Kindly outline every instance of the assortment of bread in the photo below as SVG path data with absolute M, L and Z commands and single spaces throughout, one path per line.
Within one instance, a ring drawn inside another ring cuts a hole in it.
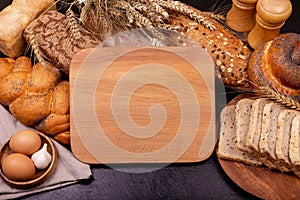
M 271 169 L 276 169 L 282 172 L 292 172 L 300 177 L 299 164 L 299 148 L 299 122 L 300 112 L 282 106 L 266 99 L 257 97 L 249 97 L 236 100 L 234 100 L 222 110 L 220 118 L 220 135 L 217 154 L 220 158 L 241 162 L 252 165 L 259 166 L 263 165 L 268 167 Z
M 31 126 L 65 144 L 69 144 L 70 140 L 69 125 L 69 90 L 68 75 L 70 62 L 75 54 L 81 49 L 98 46 L 104 38 L 94 34 L 93 28 L 97 28 L 89 18 L 84 18 L 86 13 L 102 15 L 95 11 L 95 5 L 90 5 L 92 1 L 86 1 L 79 20 L 75 16 L 71 8 L 64 14 L 55 10 L 44 11 L 52 6 L 54 0 L 43 0 L 38 2 L 14 0 L 12 5 L 0 12 L 0 24 L 8 28 L 0 32 L 0 51 L 8 57 L 0 59 L 0 103 L 8 108 L 13 115 L 21 122 L 27 126 Z M 270 41 L 265 43 L 253 51 L 223 24 L 218 22 L 214 17 L 178 2 L 156 0 L 156 10 L 145 0 L 143 5 L 156 15 L 152 21 L 137 13 L 139 7 L 126 1 L 109 1 L 109 4 L 121 9 L 127 15 L 119 17 L 122 12 L 110 15 L 127 23 L 124 27 L 134 28 L 147 25 L 173 29 L 193 39 L 206 49 L 214 61 L 216 66 L 220 73 L 220 77 L 226 86 L 249 89 L 249 83 L 257 91 L 266 86 L 288 97 L 290 96 L 299 102 L 300 96 L 299 66 L 300 62 L 300 36 L 295 33 L 282 34 Z M 239 100 L 226 106 L 221 113 L 220 120 L 220 138 L 217 151 L 219 157 L 258 166 L 262 165 L 284 172 L 293 172 L 300 177 L 300 153 L 299 132 L 300 116 L 299 111 L 287 108 L 266 98 L 252 97 Z M 27 45 L 31 47 L 40 62 L 33 65 L 28 57 L 23 56 Z M 106 20 L 100 17 L 102 26 L 109 28 Z M 123 2 L 125 7 L 121 6 L 119 2 Z M 26 10 L 21 8 L 26 4 Z M 16 23 L 18 26 L 9 26 Z

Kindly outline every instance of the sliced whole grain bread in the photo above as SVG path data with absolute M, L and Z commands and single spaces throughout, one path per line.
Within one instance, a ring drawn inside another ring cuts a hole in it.
M 251 153 L 253 153 L 253 150 L 246 145 L 247 135 L 249 128 L 249 124 L 251 112 L 252 104 L 254 100 L 253 99 L 245 98 L 237 102 L 235 107 L 236 117 L 236 126 L 237 142 L 237 146 L 240 150 L 245 151 Z
M 295 174 L 300 177 L 300 114 L 293 119 L 291 129 L 291 134 L 289 151 L 289 155 Z
M 242 151 L 236 146 L 237 142 L 236 127 L 236 114 L 235 110 L 236 110 L 234 105 L 228 105 L 221 111 L 220 120 L 220 135 L 217 152 L 218 157 L 221 158 L 229 160 L 237 161 L 252 165 L 260 165 L 262 164 L 257 157 L 249 153 Z
M 247 134 L 246 145 L 247 146 L 258 153 L 260 153 L 259 143 L 261 134 L 262 126 L 262 119 L 263 109 L 265 105 L 269 102 L 267 99 L 263 98 L 258 98 L 260 99 L 255 99 L 252 104 L 251 112 L 250 114 L 249 129 Z
M 299 115 L 295 117 L 292 122 L 291 133 L 290 146 L 289 153 L 290 159 L 293 165 L 299 165 L 300 167 L 300 117 Z
M 283 111 L 285 108 L 282 106 L 273 102 L 269 102 L 271 103 L 266 104 L 263 109 L 262 120 L 262 126 L 261 135 L 259 143 L 259 147 L 261 155 L 261 159 L 265 164 L 267 166 L 272 169 L 278 169 L 283 172 L 287 172 L 291 171 L 288 165 L 286 165 L 279 160 L 277 158 L 276 153 L 276 149 L 275 144 L 276 146 L 277 129 L 277 125 L 278 117 L 281 111 Z
M 282 111 L 281 111 L 278 117 L 277 129 L 276 146 L 275 144 L 276 150 L 276 155 L 278 159 L 282 161 L 288 165 L 292 166 L 292 164 L 289 155 L 289 150 L 291 133 L 292 121 L 298 114 L 299 116 L 299 112 L 294 110 L 287 109 Z

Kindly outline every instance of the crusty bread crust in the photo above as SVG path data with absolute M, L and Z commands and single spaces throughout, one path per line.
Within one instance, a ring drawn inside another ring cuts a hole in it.
M 63 132 L 69 131 L 70 124 L 69 107 L 69 82 L 61 80 L 61 75 L 56 67 L 47 63 L 40 63 L 32 66 L 30 59 L 27 57 L 22 56 L 14 60 L 4 58 L 0 58 L 0 63 L 4 70 L 0 70 L 0 103 L 9 107 L 9 109 L 13 116 L 25 125 L 34 127 L 40 131 L 50 136 L 54 136 Z M 67 138 L 61 141 L 68 143 Z
M 216 64 L 218 70 L 225 85 L 235 87 L 248 87 L 248 75 L 247 71 L 248 59 L 251 53 L 250 49 L 246 45 L 246 44 L 236 37 L 232 32 L 228 30 L 225 26 L 211 18 L 208 17 L 205 19 L 217 28 L 214 30 L 210 30 L 204 26 L 196 23 L 192 20 L 182 14 L 178 13 L 174 13 L 170 15 L 170 24 L 176 25 L 181 27 L 181 32 L 199 43 L 210 55 Z M 197 12 L 205 16 L 205 14 L 195 9 L 193 9 Z
M 268 86 L 284 94 L 290 95 L 300 100 L 300 78 L 299 80 L 300 72 L 299 62 L 300 56 L 299 52 L 300 44 L 300 35 L 295 33 L 286 33 L 280 35 L 273 40 L 266 43 L 254 51 L 250 57 L 248 68 L 248 73 L 250 82 L 254 84 L 255 87 Z

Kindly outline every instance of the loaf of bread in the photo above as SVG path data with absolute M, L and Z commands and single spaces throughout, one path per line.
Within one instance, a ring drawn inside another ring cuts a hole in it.
M 58 141 L 68 144 L 69 126 L 69 83 L 62 80 L 60 71 L 52 65 L 48 63 L 39 63 L 33 66 L 32 65 L 30 59 L 27 57 L 23 56 L 16 59 L 16 60 L 9 58 L 0 58 L 0 85 L 0 103 L 8 107 L 13 116 L 25 125 L 33 127 L 46 134 L 53 137 L 60 138 L 59 134 L 63 134 L 65 137 Z
M 178 1 L 158 1 L 154 3 L 135 1 L 111 1 L 104 3 L 100 1 L 96 3 L 91 2 L 87 2 L 80 11 L 80 22 L 74 17 L 71 11 L 67 11 L 66 15 L 53 11 L 46 13 L 27 27 L 23 35 L 30 44 L 33 32 L 36 44 L 44 55 L 67 74 L 70 62 L 75 53 L 81 49 L 94 47 L 106 38 L 123 30 L 145 27 L 152 27 L 165 28 L 173 30 L 173 27 L 180 27 L 175 30 L 184 34 L 201 45 L 211 56 L 217 67 L 218 71 L 217 75 L 222 79 L 225 85 L 235 87 L 248 87 L 248 81 L 247 64 L 251 51 L 241 40 L 223 25 L 202 12 L 182 3 Z M 143 13 L 144 10 L 139 10 L 136 6 L 140 4 L 149 8 L 149 13 Z M 81 34 L 73 34 L 75 29 L 75 31 Z M 202 24 L 200 17 L 203 16 Z M 153 18 L 148 16 L 153 14 Z M 205 26 L 210 23 L 210 27 Z M 76 38 L 80 35 L 80 39 Z
M 250 58 L 248 68 L 248 73 L 250 82 L 254 84 L 254 88 L 267 86 L 286 95 L 291 96 L 299 101 L 300 99 L 300 78 L 299 80 L 300 72 L 300 35 L 295 33 L 285 33 L 280 35 L 271 41 L 269 41 L 253 52 Z
M 248 77 L 247 68 L 248 62 L 251 52 L 245 43 L 244 43 L 235 35 L 221 24 L 212 18 L 206 17 L 205 20 L 210 23 L 215 27 L 215 30 L 211 30 L 202 25 L 197 23 L 185 15 L 177 12 L 170 14 L 170 24 L 181 27 L 179 31 L 188 36 L 192 39 L 199 43 L 209 54 L 212 58 L 215 63 L 222 80 L 226 86 L 235 87 L 242 87 L 240 88 L 248 87 Z M 201 15 L 206 15 L 198 10 L 192 8 L 193 10 Z
M 42 12 L 51 7 L 55 8 L 55 0 L 41 0 L 37 1 L 33 0 L 13 0 L 12 4 L 8 6 L 0 12 L 0 22 L 1 26 L 0 37 L 0 51 L 9 57 L 14 58 L 25 54 L 25 52 L 27 45 L 25 41 L 22 36 L 22 34 L 26 26 L 32 21 L 39 16 Z
M 220 134 L 219 143 L 217 151 L 217 155 L 221 158 L 236 161 L 242 162 L 246 164 L 257 165 L 260 163 L 272 169 L 278 170 L 282 172 L 292 172 L 300 177 L 300 169 L 299 160 L 300 156 L 299 151 L 300 147 L 299 136 L 299 122 L 300 112 L 298 111 L 286 108 L 278 104 L 260 98 L 250 101 L 244 98 L 228 105 L 222 110 L 220 120 Z M 238 119 L 237 113 L 241 110 L 241 105 L 250 108 L 250 119 L 255 118 L 260 119 L 262 123 L 254 123 L 250 121 L 248 129 L 243 129 L 248 135 L 247 139 L 250 138 L 249 134 L 255 134 L 257 138 L 254 147 L 253 144 L 246 143 L 246 147 L 237 145 L 239 135 L 237 131 L 240 125 L 237 122 L 244 119 Z M 251 127 L 255 124 L 257 132 L 250 132 Z M 257 117 L 259 112 L 260 117 Z
M 24 31 L 23 35 L 27 42 L 27 43 L 32 45 L 32 48 L 38 48 L 38 52 L 34 52 L 41 55 L 35 55 L 38 56 L 42 56 L 47 59 L 64 72 L 64 73 L 68 78 L 70 64 L 73 57 L 79 50 L 87 48 L 92 48 L 97 46 L 101 42 L 94 35 L 83 28 L 84 27 L 79 26 L 79 22 L 76 22 L 75 16 L 72 18 L 55 10 L 50 10 L 29 24 Z

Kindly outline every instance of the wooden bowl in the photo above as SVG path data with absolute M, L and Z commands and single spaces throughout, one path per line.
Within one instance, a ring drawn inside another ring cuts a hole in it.
M 10 139 L 7 140 L 2 146 L 0 150 L 0 162 L 1 166 L 0 175 L 3 180 L 9 185 L 16 188 L 23 189 L 31 188 L 36 186 L 42 183 L 48 179 L 53 173 L 56 167 L 57 159 L 57 151 L 53 143 L 50 138 L 42 133 L 38 132 L 37 132 L 41 138 L 42 144 L 47 143 L 47 151 L 51 154 L 52 158 L 51 162 L 47 168 L 42 170 L 36 168 L 36 172 L 34 176 L 31 180 L 25 181 L 15 181 L 10 179 L 3 173 L 2 168 L 2 164 L 4 160 L 8 155 L 12 153 L 12 151 L 9 146 L 9 143 Z

